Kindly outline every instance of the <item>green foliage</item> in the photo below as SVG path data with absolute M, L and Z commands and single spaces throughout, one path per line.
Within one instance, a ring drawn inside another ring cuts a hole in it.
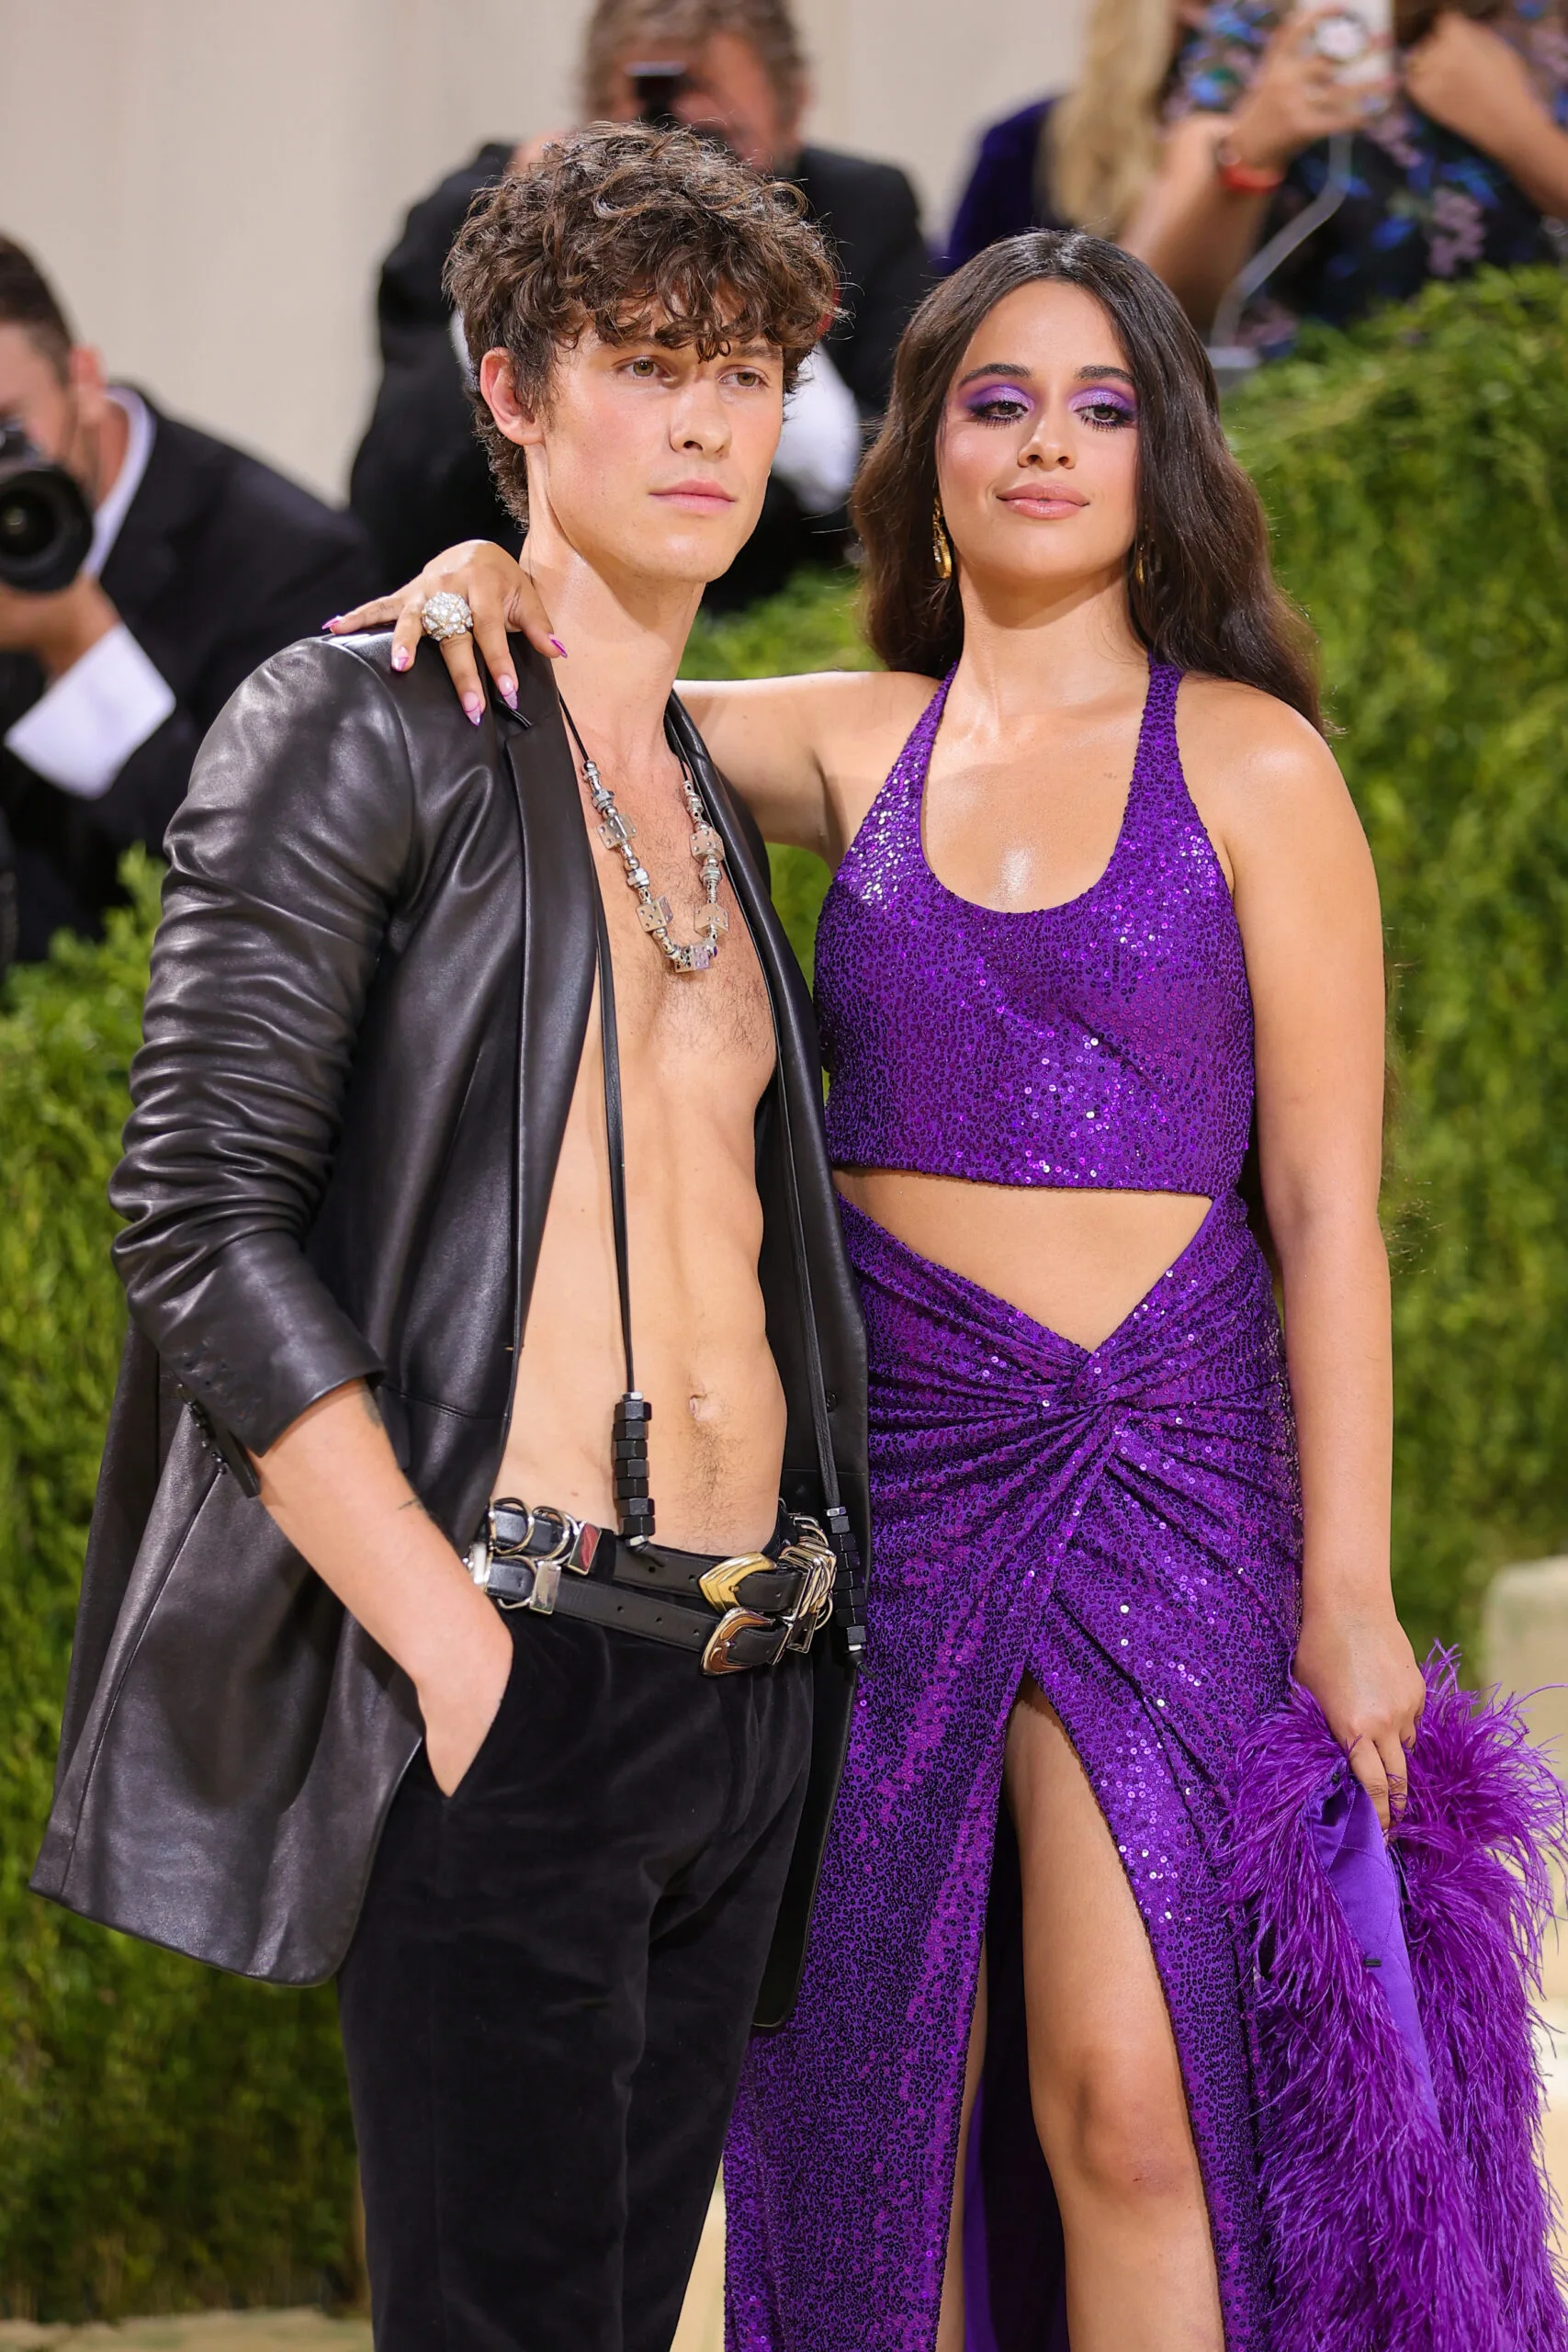
M 877 666 L 856 625 L 853 575 L 807 571 L 766 604 L 716 622 L 701 616 L 687 647 L 681 675 L 689 679 L 733 679 L 838 670 L 865 670 Z M 774 901 L 808 978 L 817 922 L 829 877 L 825 864 L 810 853 L 774 846 L 770 851 Z
M 1397 1406 L 1393 1554 L 1400 1604 L 1416 1641 L 1472 1637 L 1479 1600 L 1495 1566 L 1568 1546 L 1568 863 L 1562 779 L 1568 718 L 1568 280 L 1547 270 L 1442 287 L 1346 334 L 1318 334 L 1293 361 L 1262 371 L 1229 412 L 1234 439 L 1269 505 L 1280 572 L 1319 631 L 1337 749 L 1371 839 L 1381 881 L 1394 984 L 1391 1024 L 1396 1099 L 1385 1213 L 1394 1260 Z M 708 676 L 804 669 L 852 626 L 852 585 L 821 576 L 796 583 L 775 636 L 766 610 L 710 629 L 696 660 Z M 825 876 L 817 859 L 774 852 L 782 899 L 805 963 Z
M 1396 982 L 1392 1020 L 1398 1094 L 1386 1212 L 1394 1250 L 1398 1405 L 1394 1549 L 1400 1600 L 1416 1636 L 1466 1634 L 1492 1566 L 1568 1544 L 1568 831 L 1558 810 L 1568 701 L 1568 602 L 1562 594 L 1568 463 L 1568 284 L 1549 272 L 1440 289 L 1344 337 L 1319 337 L 1235 400 L 1233 432 L 1269 505 L 1280 571 L 1320 630 L 1338 747 L 1379 865 Z M 104 1188 L 117 1152 L 156 895 L 146 865 L 101 946 L 62 942 L 47 965 L 13 976 L 0 1016 L 0 2310 L 50 2317 L 333 2293 L 350 2275 L 351 2138 L 330 1995 L 272 1995 L 86 1927 L 24 1893 L 48 1798 L 74 1595 L 121 1320 Z M 852 580 L 816 574 L 750 615 L 698 626 L 685 674 L 727 677 L 870 664 L 854 626 Z M 806 967 L 827 872 L 800 852 L 773 853 L 778 894 Z
M 338 2294 L 351 2278 L 352 2139 L 331 1993 L 274 1994 L 88 1926 L 25 1892 L 47 1809 L 76 1589 L 124 1312 L 107 1253 L 115 1224 L 104 1192 L 118 1153 L 156 904 L 155 872 L 144 859 L 132 867 L 133 906 L 113 917 L 102 945 L 62 939 L 48 963 L 13 975 L 0 1013 L 0 2313 L 62 2319 L 231 2301 L 266 2302 Z
M 1419 1631 L 1468 1634 L 1489 1573 L 1503 1561 L 1551 1553 L 1568 1542 L 1568 833 L 1562 815 L 1564 723 L 1568 717 L 1568 280 L 1547 270 L 1445 286 L 1343 336 L 1318 335 L 1292 362 L 1265 372 L 1233 406 L 1234 438 L 1270 511 L 1280 571 L 1320 633 L 1338 751 L 1368 831 L 1380 876 L 1393 968 L 1396 1125 L 1386 1216 L 1394 1252 L 1396 1371 L 1395 1555 L 1402 1607 Z

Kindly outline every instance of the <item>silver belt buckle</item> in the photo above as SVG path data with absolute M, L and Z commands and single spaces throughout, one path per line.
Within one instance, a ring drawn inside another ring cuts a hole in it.
M 809 1651 L 815 1635 L 831 1616 L 838 1561 L 823 1531 L 814 1520 L 796 1513 L 793 1516 L 794 1540 L 782 1550 L 777 1565 L 799 1569 L 805 1573 L 801 1594 L 789 1621 L 788 1650 L 803 1654 Z
M 495 1542 L 495 1504 L 487 1507 L 482 1532 L 469 1548 L 467 1562 L 469 1576 L 480 1590 L 490 1591 L 493 1562 L 498 1559 L 518 1562 L 531 1570 L 532 1588 L 526 1596 L 508 1597 L 498 1592 L 491 1595 L 499 1608 L 510 1611 L 525 1608 L 536 1613 L 554 1613 L 563 1566 L 588 1575 L 597 1541 L 597 1530 L 592 1544 L 582 1544 L 585 1524 L 554 1507 L 521 1505 L 527 1521 L 522 1542 L 498 1548 Z M 547 1548 L 536 1554 L 527 1549 L 537 1529 L 550 1537 Z

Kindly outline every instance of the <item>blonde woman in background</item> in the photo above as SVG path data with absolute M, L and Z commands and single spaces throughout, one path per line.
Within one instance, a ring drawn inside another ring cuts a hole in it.
M 1035 228 L 1078 227 L 1118 239 L 1136 214 L 1161 161 L 1164 109 L 1176 84 L 1178 62 L 1190 31 L 1203 18 L 1203 7 L 1192 0 L 1093 0 L 1087 26 L 1083 73 L 1078 86 L 1066 95 L 1040 99 L 984 131 L 974 169 L 954 219 L 945 264 L 950 271 L 998 240 Z

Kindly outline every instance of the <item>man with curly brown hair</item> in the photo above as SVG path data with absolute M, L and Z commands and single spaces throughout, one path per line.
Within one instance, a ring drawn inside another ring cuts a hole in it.
M 392 692 L 409 641 L 369 633 L 290 648 L 252 676 L 209 735 L 167 842 L 171 863 L 116 1202 L 132 1320 L 84 1589 L 57 1797 L 35 1885 L 93 1917 L 275 1983 L 337 1977 L 364 2180 L 376 2341 L 384 2352 L 662 2352 L 673 2335 L 750 2022 L 788 2012 L 854 1682 L 864 1504 L 863 1352 L 819 1126 L 820 1073 L 809 1001 L 767 897 L 766 854 L 671 691 L 703 586 L 728 563 L 760 508 L 786 390 L 833 307 L 832 270 L 798 198 L 686 132 L 585 133 L 493 189 L 466 227 L 452 266 L 491 458 L 563 636 L 557 671 L 519 639 L 495 703 L 455 701 L 437 665 Z M 460 600 L 433 595 L 422 617 L 432 636 L 466 626 Z

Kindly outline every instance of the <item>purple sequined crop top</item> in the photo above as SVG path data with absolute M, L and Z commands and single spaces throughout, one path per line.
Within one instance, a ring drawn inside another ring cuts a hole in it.
M 816 996 L 830 1082 L 826 1117 L 830 1155 L 836 1166 L 899 1169 L 1011 1185 L 1168 1191 L 1219 1198 L 1235 1185 L 1247 1144 L 1253 1100 L 1253 1015 L 1240 933 L 1222 867 L 1186 788 L 1174 728 L 1179 671 L 1154 663 L 1123 822 L 1107 869 L 1084 894 L 1060 906 L 1019 913 L 987 909 L 956 896 L 932 874 L 920 834 L 924 786 L 950 679 L 922 715 L 829 887 L 817 935 Z

